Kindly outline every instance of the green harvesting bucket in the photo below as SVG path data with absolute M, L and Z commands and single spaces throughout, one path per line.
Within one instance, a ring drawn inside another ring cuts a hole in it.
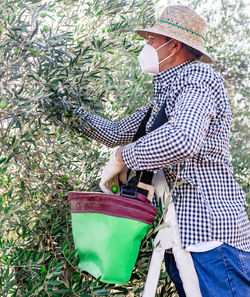
M 149 204 L 134 198 L 130 198 L 114 195 L 99 193 L 69 192 L 68 196 L 71 206 L 71 213 L 74 243 L 79 257 L 79 270 L 86 271 L 103 282 L 114 284 L 124 284 L 128 282 L 131 276 L 139 251 L 141 242 L 154 220 L 157 213 L 155 208 Z

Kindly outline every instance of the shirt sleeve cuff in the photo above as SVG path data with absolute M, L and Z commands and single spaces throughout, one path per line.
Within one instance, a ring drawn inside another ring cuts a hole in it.
M 123 160 L 128 168 L 132 170 L 139 170 L 138 161 L 137 163 L 136 156 L 136 142 L 132 142 L 124 147 L 122 151 L 122 156 Z

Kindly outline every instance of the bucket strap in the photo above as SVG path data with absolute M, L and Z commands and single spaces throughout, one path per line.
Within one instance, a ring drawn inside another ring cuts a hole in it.
M 151 105 L 145 116 L 142 120 L 132 140 L 132 142 L 134 142 L 138 140 L 140 138 L 146 134 L 146 125 L 150 117 L 152 110 L 152 105 Z M 141 171 L 137 171 L 136 174 L 138 180 L 136 184 L 139 182 Z M 129 176 L 131 172 L 131 169 L 128 169 L 127 176 L 127 181 L 129 178 Z
M 145 170 L 141 171 L 136 171 L 136 175 L 131 179 L 129 181 L 129 176 L 131 172 L 130 168 L 127 173 L 127 177 L 128 183 L 122 188 L 125 188 L 133 190 L 131 191 L 136 190 L 140 193 L 146 196 L 148 195 L 148 191 L 144 189 L 137 188 L 137 184 L 140 182 L 145 183 L 143 184 L 151 185 L 151 184 L 154 172 Z M 150 130 L 150 132 L 158 128 L 164 124 L 169 120 L 165 112 L 166 105 L 166 101 L 165 101 L 158 113 L 152 126 Z M 146 135 L 146 126 L 151 114 L 152 110 L 152 106 L 151 106 L 142 121 L 132 141 L 133 142 L 137 140 L 143 136 Z

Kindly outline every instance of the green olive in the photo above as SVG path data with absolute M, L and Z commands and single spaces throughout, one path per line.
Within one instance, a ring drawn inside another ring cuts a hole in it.
M 5 101 L 0 101 L 0 107 L 1 109 L 5 109 L 7 107 L 8 103 Z
M 63 129 L 61 127 L 58 129 L 58 133 L 61 134 L 63 133 Z
M 111 189 L 114 194 L 118 192 L 118 186 L 117 185 L 113 185 Z
M 43 32 L 47 32 L 50 28 L 48 25 L 44 25 L 42 29 Z

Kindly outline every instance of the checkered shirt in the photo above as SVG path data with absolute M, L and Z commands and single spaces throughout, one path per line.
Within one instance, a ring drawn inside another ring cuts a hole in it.
M 209 241 L 221 241 L 241 250 L 250 251 L 250 226 L 244 206 L 245 197 L 244 193 L 232 176 L 232 167 L 229 160 L 229 145 L 231 114 L 228 99 L 223 80 L 209 65 L 198 62 L 189 61 L 154 76 L 154 95 L 152 101 L 146 106 L 137 110 L 131 115 L 117 122 L 112 122 L 87 112 L 80 109 L 73 111 L 78 119 L 76 124 L 78 129 L 87 136 L 95 139 L 110 147 L 125 145 L 122 155 L 127 167 L 133 170 L 145 170 L 156 171 L 163 168 L 168 182 L 173 182 L 176 176 L 178 163 L 182 169 L 179 178 L 181 180 L 188 178 L 186 182 L 175 189 L 174 196 L 178 195 L 175 204 L 183 248 L 193 244 Z M 146 127 L 147 134 L 131 144 L 132 139 L 147 111 L 153 104 L 153 109 Z M 169 121 L 154 131 L 149 131 L 160 108 L 166 101 L 165 111 Z

